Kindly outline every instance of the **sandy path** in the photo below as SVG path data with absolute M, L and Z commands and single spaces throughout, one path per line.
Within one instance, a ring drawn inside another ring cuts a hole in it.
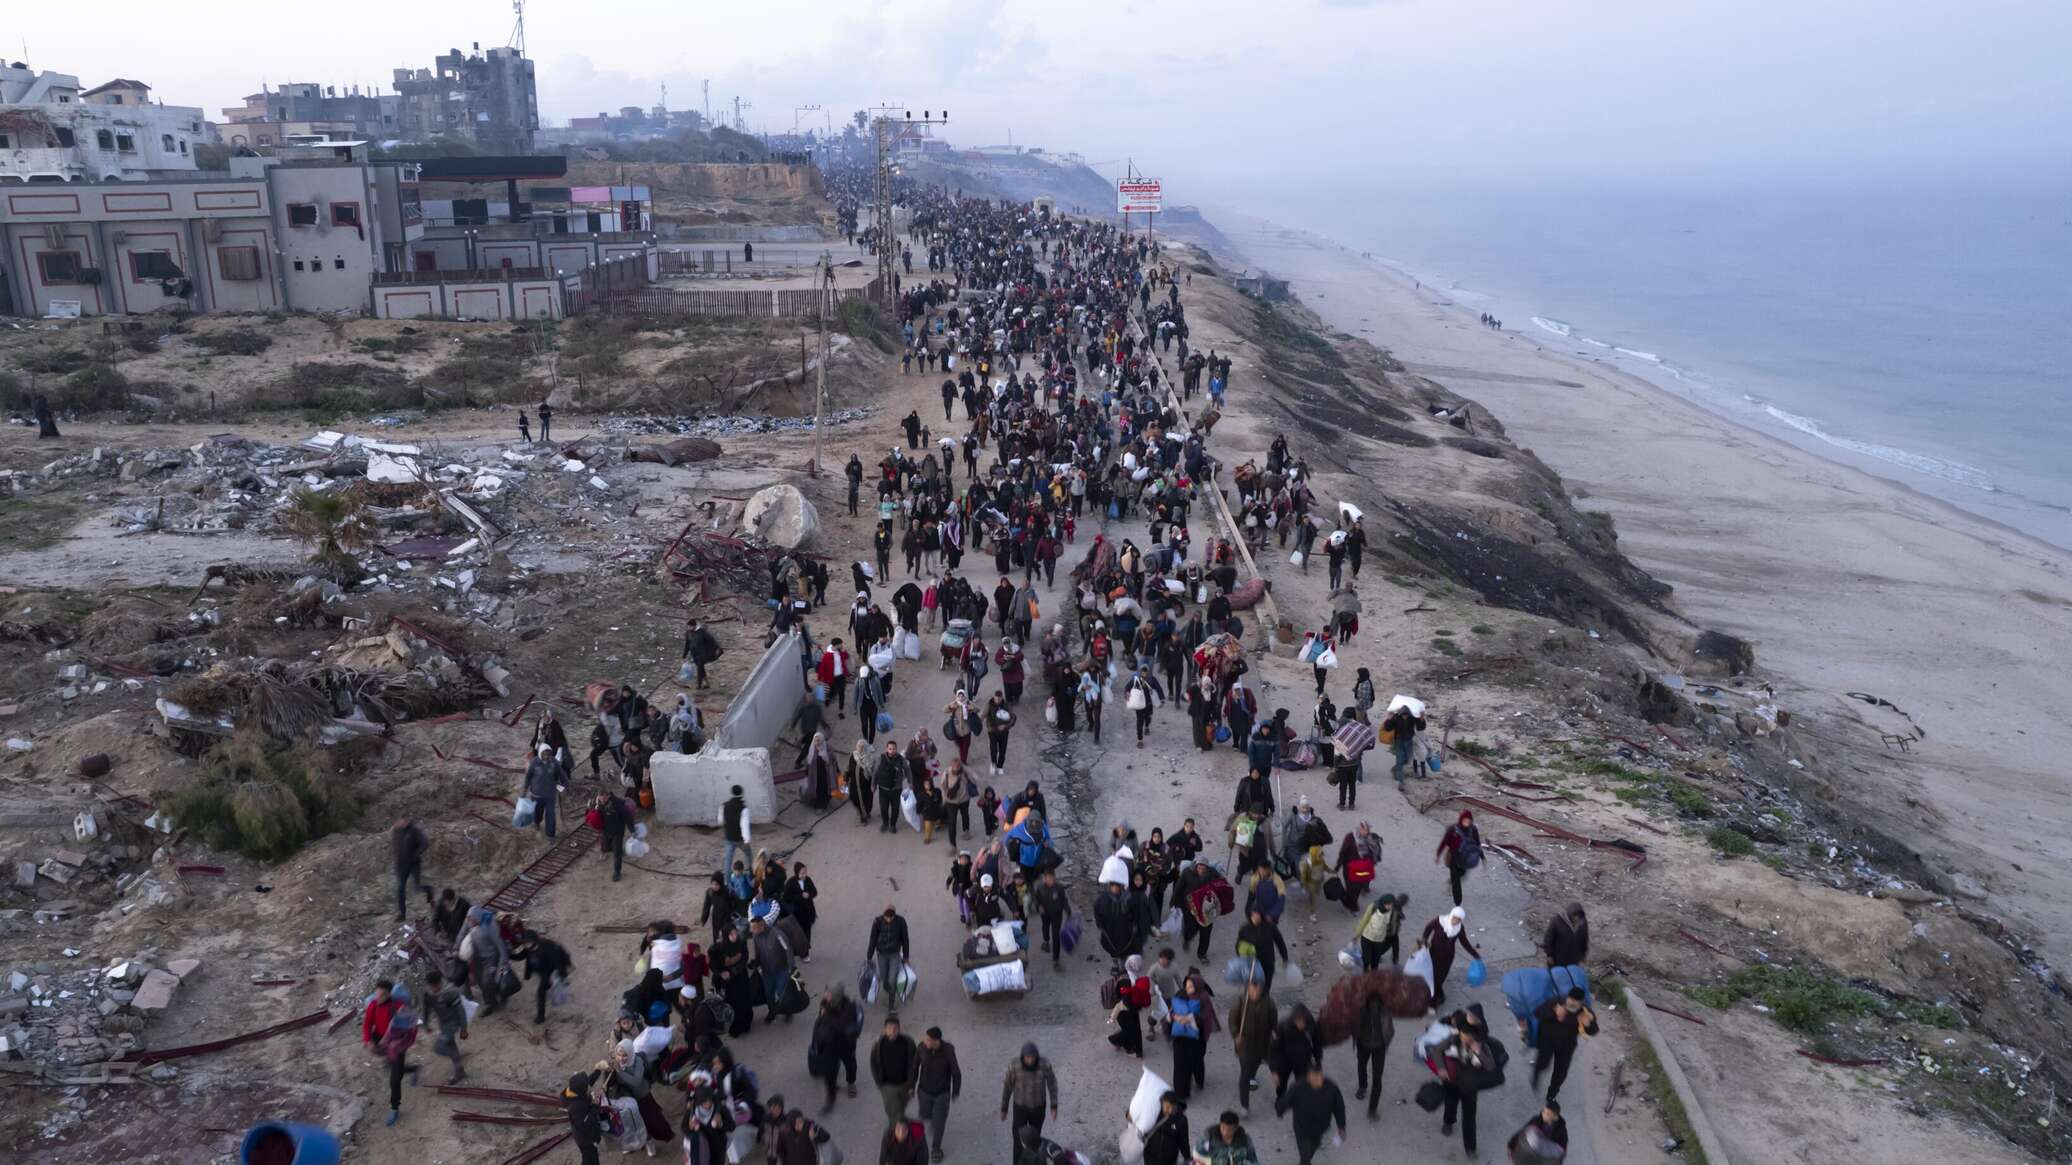
M 2055 648 L 2072 634 L 2072 556 L 1889 481 L 1845 467 L 1729 422 L 1604 363 L 1539 348 L 1529 337 L 1479 328 L 1472 313 L 1330 242 L 1235 219 L 1223 227 L 1252 260 L 1292 280 L 1295 293 L 1339 327 L 1388 348 L 1411 368 L 1487 405 L 1515 439 L 1560 471 L 1589 507 L 1613 513 L 1625 552 L 1677 590 L 1673 602 L 1693 621 L 1752 639 L 1761 670 L 1778 679 L 1781 706 L 1814 716 L 1801 740 L 1843 762 L 1844 796 L 1932 863 L 2019 916 L 2055 963 L 2072 959 L 2072 821 L 2060 759 L 2072 748 L 2072 722 L 2063 717 L 2072 686 Z M 1928 735 L 1909 755 L 1841 749 L 1831 721 L 1862 719 L 1863 706 L 1841 696 L 1852 689 L 1882 695 L 1910 713 Z
M 821 890 L 814 962 L 804 970 L 811 990 L 853 980 L 873 914 L 894 901 L 910 921 L 921 991 L 901 1012 L 911 1033 L 937 1023 L 960 1051 L 967 1091 L 951 1112 L 948 1147 L 951 1161 L 1006 1161 L 1006 1131 L 996 1117 L 1001 1075 L 1023 1040 L 1035 1040 L 1056 1063 L 1064 1096 L 1056 1139 L 1096 1155 L 1110 1151 L 1139 1066 L 1107 1046 L 1096 994 L 1108 964 L 1092 937 L 1058 974 L 1042 959 L 1032 967 L 1032 990 L 1019 1002 L 973 1002 L 962 993 L 952 961 L 963 931 L 942 882 L 954 853 L 942 838 L 925 847 L 911 831 L 883 835 L 844 806 L 821 819 L 791 801 L 796 786 L 783 787 L 787 810 L 759 839 L 807 863 Z M 1244 760 L 1234 749 L 1201 754 L 1187 746 L 1185 710 L 1168 706 L 1157 713 L 1146 749 L 1134 749 L 1130 717 L 1117 700 L 1108 712 L 1101 746 L 1083 732 L 1066 738 L 1042 723 L 1042 686 L 1033 683 L 1024 696 L 1002 792 L 1037 777 L 1050 799 L 1075 903 L 1090 914 L 1090 886 L 1107 828 L 1118 817 L 1171 830 L 1191 813 L 1221 854 L 1220 831 Z M 693 876 L 679 879 L 629 870 L 625 882 L 613 885 L 602 862 L 585 862 L 542 896 L 528 914 L 570 946 L 579 964 L 572 1005 L 549 1021 L 551 1048 L 531 1047 L 502 1030 L 473 1071 L 483 1082 L 540 1088 L 593 1060 L 603 1047 L 602 1021 L 632 980 L 633 939 L 589 933 L 591 926 L 663 917 L 695 921 L 703 877 L 721 850 L 711 830 L 663 830 L 646 865 Z M 1532 959 L 1532 940 L 1521 921 L 1529 905 L 1525 890 L 1494 863 L 1473 876 L 1468 893 L 1471 932 L 1490 960 L 1490 982 L 1470 992 L 1454 970 L 1453 999 L 1482 1002 L 1514 1054 L 1514 1080 L 1481 1106 L 1479 1161 L 1501 1161 L 1503 1142 L 1534 1108 L 1523 1078 L 1529 1070 L 1496 986 L 1501 971 Z M 1410 892 L 1415 926 L 1447 904 L 1445 882 L 1430 858 L 1443 822 L 1422 817 L 1381 778 L 1369 779 L 1358 815 L 1337 811 L 1321 771 L 1282 774 L 1283 797 L 1309 794 L 1327 823 L 1341 835 L 1364 816 L 1388 839 L 1379 883 Z M 1319 1159 L 1347 1163 L 1409 1152 L 1421 1159 L 1459 1159 L 1458 1137 L 1443 1143 L 1436 1120 L 1410 1103 L 1425 1074 L 1408 1061 L 1415 1024 L 1405 1021 L 1387 1061 L 1381 1119 L 1370 1124 L 1354 1101 L 1350 1048 L 1332 1048 L 1325 1063 L 1352 1106 L 1349 1141 Z M 1600 1115 L 1614 1049 L 1586 1048 L 1564 1092 L 1581 1160 L 1652 1161 L 1653 1119 L 1628 1099 L 1611 1119 Z M 1313 925 L 1298 890 L 1283 922 L 1291 949 L 1309 977 L 1298 991 L 1275 990 L 1284 1009 L 1300 997 L 1316 1008 L 1338 973 L 1334 953 L 1350 934 L 1350 917 L 1327 901 Z M 736 1045 L 769 1090 L 816 1109 L 819 1096 L 804 1067 L 810 1014 L 789 1025 L 758 1026 Z M 954 676 L 933 666 L 935 635 L 929 634 L 922 661 L 899 664 L 891 706 L 900 740 L 924 724 L 936 736 Z M 430 1122 L 448 1103 L 418 1101 L 398 1130 L 363 1129 L 361 1143 L 383 1161 L 420 1160 L 419 1149 L 444 1140 Z M 883 1117 L 864 1065 L 859 1098 L 842 1101 L 826 1121 L 853 1160 L 871 1160 Z M 1256 671 L 1263 707 L 1290 706 L 1300 723 L 1315 698 L 1308 668 L 1269 657 Z M 1190 1106 L 1196 1133 L 1236 1099 L 1235 1062 L 1225 1035 L 1208 1049 L 1208 1087 Z M 838 563 L 864 552 L 868 525 L 845 517 L 836 484 L 809 485 L 836 542 L 823 550 Z M 908 408 L 938 406 L 932 377 L 894 378 L 882 406 L 886 432 Z M 1292 1133 L 1257 1097 L 1248 1125 L 1266 1160 L 1291 1159 Z M 830 443 L 842 458 L 889 444 L 856 426 Z M 1208 973 L 1218 981 L 1237 929 L 1228 921 L 1218 927 Z M 818 638 L 839 633 L 839 585 L 814 630 Z M 1347 663 L 1380 665 L 1378 636 L 1357 644 Z M 966 576 L 983 585 L 995 581 L 989 557 L 966 558 Z M 1169 1076 L 1170 1050 L 1163 1042 L 1148 1047 L 1147 1064 Z M 1282 581 L 1292 595 L 1322 586 L 1320 572 Z M 1056 589 L 1039 587 L 1046 615 L 1060 611 L 1066 579 Z M 837 720 L 834 744 L 846 753 L 857 722 Z M 877 1034 L 882 1005 L 872 1012 L 859 1060 Z M 1141 522 L 1116 523 L 1112 536 L 1143 536 Z M 1101 524 L 1086 522 L 1074 556 Z M 1226 1011 L 1235 989 L 1218 988 Z

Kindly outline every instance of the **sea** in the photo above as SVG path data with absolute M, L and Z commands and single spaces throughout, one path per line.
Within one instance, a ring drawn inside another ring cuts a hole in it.
M 1545 345 L 1607 359 L 1713 411 L 1835 460 L 1885 476 L 2061 547 L 2072 548 L 2072 188 L 2026 192 L 1892 189 L 1614 191 L 1530 188 L 1414 191 L 1320 184 L 1285 190 L 1248 190 L 1232 202 L 1249 214 L 1324 235 L 1449 294 L 1453 300 Z

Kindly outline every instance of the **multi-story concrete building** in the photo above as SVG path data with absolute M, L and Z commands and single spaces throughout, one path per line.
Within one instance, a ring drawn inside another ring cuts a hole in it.
M 471 55 L 454 49 L 436 58 L 434 69 L 395 69 L 392 84 L 399 96 L 398 136 L 411 141 L 430 142 L 445 138 L 464 140 L 485 154 L 518 155 L 532 152 L 539 123 L 534 64 L 517 48 L 499 47 L 482 52 L 478 43 Z
M 144 180 L 196 170 L 193 147 L 209 140 L 200 109 L 152 103 L 148 84 L 123 78 L 83 91 L 76 75 L 34 70 L 19 62 L 0 65 L 0 182 L 52 183 Z
M 224 144 L 261 151 L 299 139 L 318 137 L 380 141 L 397 138 L 401 98 L 395 94 L 362 93 L 356 85 L 341 93 L 336 86 L 296 82 L 262 89 L 259 93 L 247 95 L 241 105 L 222 109 L 224 120 L 215 131 Z
M 47 316 L 126 314 L 176 307 L 200 311 L 299 310 L 364 313 L 391 318 L 426 315 L 509 319 L 561 316 L 586 286 L 626 279 L 628 263 L 651 280 L 658 262 L 653 235 L 639 228 L 646 216 L 645 188 L 562 188 L 542 211 L 514 198 L 518 183 L 562 179 L 566 163 L 557 156 L 369 162 L 363 141 L 328 141 L 280 147 L 272 157 L 232 157 L 230 172 L 146 181 L 0 186 L 0 314 Z M 420 181 L 505 186 L 505 200 L 425 200 L 420 194 Z

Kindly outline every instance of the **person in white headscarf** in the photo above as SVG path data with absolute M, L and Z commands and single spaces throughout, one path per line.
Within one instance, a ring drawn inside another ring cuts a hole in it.
M 1464 949 L 1475 959 L 1482 959 L 1481 954 L 1465 933 L 1465 915 L 1463 907 L 1455 906 L 1444 915 L 1430 921 L 1422 932 L 1421 941 L 1432 958 L 1433 980 L 1432 1007 L 1437 1010 L 1444 1001 L 1446 980 L 1455 957 L 1456 947 Z

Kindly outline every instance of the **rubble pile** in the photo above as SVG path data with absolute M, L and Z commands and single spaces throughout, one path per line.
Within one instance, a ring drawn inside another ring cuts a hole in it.
M 172 1006 L 183 982 L 197 974 L 202 964 L 192 959 L 177 959 L 156 966 L 156 953 L 148 950 L 134 957 L 117 959 L 101 966 L 63 965 L 45 962 L 10 969 L 0 997 L 0 1053 L 10 1059 L 31 1061 L 48 1073 L 63 1074 L 67 1068 L 100 1063 L 142 1050 L 147 1018 Z M 80 953 L 67 947 L 68 956 L 78 958 Z
M 692 417 L 627 416 L 614 414 L 600 418 L 596 426 L 600 432 L 625 435 L 652 435 L 671 434 L 718 438 L 777 433 L 809 432 L 815 424 L 812 417 L 797 418 L 762 415 L 739 415 Z M 870 408 L 849 408 L 830 412 L 824 420 L 830 427 L 868 419 L 875 410 Z

